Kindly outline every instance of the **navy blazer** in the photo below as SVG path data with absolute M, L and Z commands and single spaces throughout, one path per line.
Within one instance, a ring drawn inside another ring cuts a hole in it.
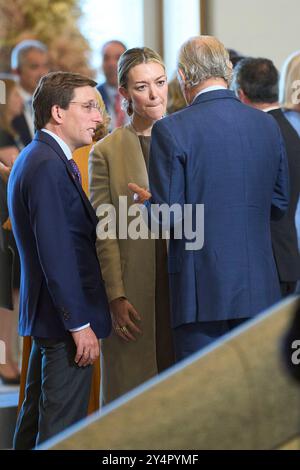
M 21 141 L 24 146 L 28 145 L 32 140 L 32 136 L 25 117 L 24 113 L 20 114 L 22 115 L 19 115 L 13 119 L 12 124 L 14 129 L 17 133 L 20 138 Z
M 106 82 L 104 82 L 96 87 L 99 92 L 100 93 L 104 103 L 107 111 L 109 111 L 112 105 L 112 104 L 109 99 L 109 97 L 106 90 L 105 85 Z
M 66 336 L 67 330 L 76 328 L 89 322 L 97 337 L 102 338 L 108 336 L 111 330 L 110 314 L 95 247 L 97 218 L 92 207 L 77 180 L 73 175 L 71 167 L 61 148 L 49 134 L 38 131 L 33 140 L 21 153 L 14 165 L 9 179 L 8 192 L 8 206 L 14 233 L 21 260 L 20 314 L 19 329 L 20 335 L 30 335 L 38 337 L 58 338 Z
M 242 104 L 231 91 L 223 89 L 200 94 L 190 106 L 157 122 L 153 128 L 149 171 L 151 202 L 158 204 L 192 204 L 194 221 L 196 204 L 204 204 L 204 247 L 197 250 L 186 250 L 186 238 L 169 240 L 169 272 L 171 296 L 172 322 L 173 327 L 189 322 L 234 319 L 253 316 L 280 299 L 279 283 L 272 251 L 270 232 L 270 212 L 275 217 L 283 216 L 288 204 L 288 170 L 284 146 L 278 125 L 271 116 Z

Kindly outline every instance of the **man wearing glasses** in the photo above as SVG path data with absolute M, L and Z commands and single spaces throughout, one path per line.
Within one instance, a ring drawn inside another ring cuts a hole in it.
M 8 196 L 10 215 L 21 259 L 22 270 L 19 329 L 21 336 L 33 336 L 33 344 L 29 364 L 24 401 L 17 422 L 14 443 L 16 449 L 31 449 L 86 416 L 92 377 L 92 365 L 99 355 L 99 339 L 109 335 L 111 327 L 108 305 L 95 249 L 95 234 L 97 219 L 93 210 L 81 187 L 81 179 L 79 170 L 72 158 L 72 152 L 77 148 L 91 143 L 97 126 L 102 120 L 96 98 L 95 81 L 77 74 L 62 72 L 54 72 L 43 77 L 34 93 L 33 103 L 36 133 L 34 139 L 21 153 L 12 171 L 9 183 Z

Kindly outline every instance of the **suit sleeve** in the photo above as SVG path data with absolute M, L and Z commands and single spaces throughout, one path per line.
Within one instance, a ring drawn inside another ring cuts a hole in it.
M 67 195 L 68 188 L 71 183 L 68 178 L 66 172 L 62 171 L 62 164 L 53 159 L 41 163 L 31 178 L 28 187 L 24 189 L 27 193 L 25 200 L 27 200 L 31 226 L 35 236 L 39 259 L 52 300 L 60 314 L 66 330 L 77 328 L 87 323 L 86 310 L 87 301 L 84 294 L 77 258 L 69 223 L 69 211 Z
M 280 161 L 279 165 L 272 199 L 271 216 L 271 220 L 277 220 L 282 218 L 288 207 L 289 201 L 289 171 L 285 145 L 279 128 L 278 127 L 280 141 L 279 145 L 280 149 Z
M 107 162 L 98 145 L 95 145 L 89 157 L 89 175 L 90 197 L 91 203 L 98 216 L 99 222 L 97 228 L 97 238 L 96 245 L 97 253 L 101 268 L 102 275 L 105 283 L 106 292 L 109 302 L 117 298 L 126 296 L 123 282 L 119 244 L 117 237 L 113 238 L 100 239 L 99 233 L 102 217 L 99 212 L 100 205 L 108 204 L 113 207 L 110 191 L 109 171 Z
M 164 224 L 160 219 L 159 222 L 155 214 L 154 205 L 160 206 L 164 204 L 168 205 L 169 209 L 169 223 L 172 230 L 176 225 L 182 223 L 183 206 L 185 203 L 185 153 L 180 147 L 165 122 L 161 120 L 154 125 L 151 138 L 149 169 L 149 179 L 150 191 L 152 196 L 150 200 L 145 204 L 148 210 L 149 217 L 148 220 L 148 225 L 152 224 L 157 225 L 158 222 L 164 228 Z M 175 205 L 180 207 L 179 213 L 175 209 Z

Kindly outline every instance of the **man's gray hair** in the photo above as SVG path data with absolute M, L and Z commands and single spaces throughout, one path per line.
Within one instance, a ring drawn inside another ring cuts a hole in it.
M 30 50 L 38 50 L 41 52 L 47 53 L 48 51 L 47 46 L 41 42 L 37 40 L 23 40 L 14 47 L 11 54 L 11 70 L 15 70 L 21 67 L 25 61 L 25 58 L 27 54 Z
M 186 41 L 180 48 L 178 58 L 178 69 L 182 71 L 185 77 L 185 84 L 190 88 L 198 85 L 202 82 L 213 77 L 219 78 L 223 78 L 229 85 L 231 80 L 232 72 L 232 66 L 229 57 L 229 53 L 223 44 L 216 38 L 212 36 L 195 36 Z

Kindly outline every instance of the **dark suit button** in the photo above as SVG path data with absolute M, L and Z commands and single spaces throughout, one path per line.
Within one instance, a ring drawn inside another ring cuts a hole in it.
M 70 314 L 67 310 L 66 308 L 62 307 L 61 306 L 61 310 L 60 308 L 63 317 L 65 321 L 66 320 L 69 320 L 70 318 Z

